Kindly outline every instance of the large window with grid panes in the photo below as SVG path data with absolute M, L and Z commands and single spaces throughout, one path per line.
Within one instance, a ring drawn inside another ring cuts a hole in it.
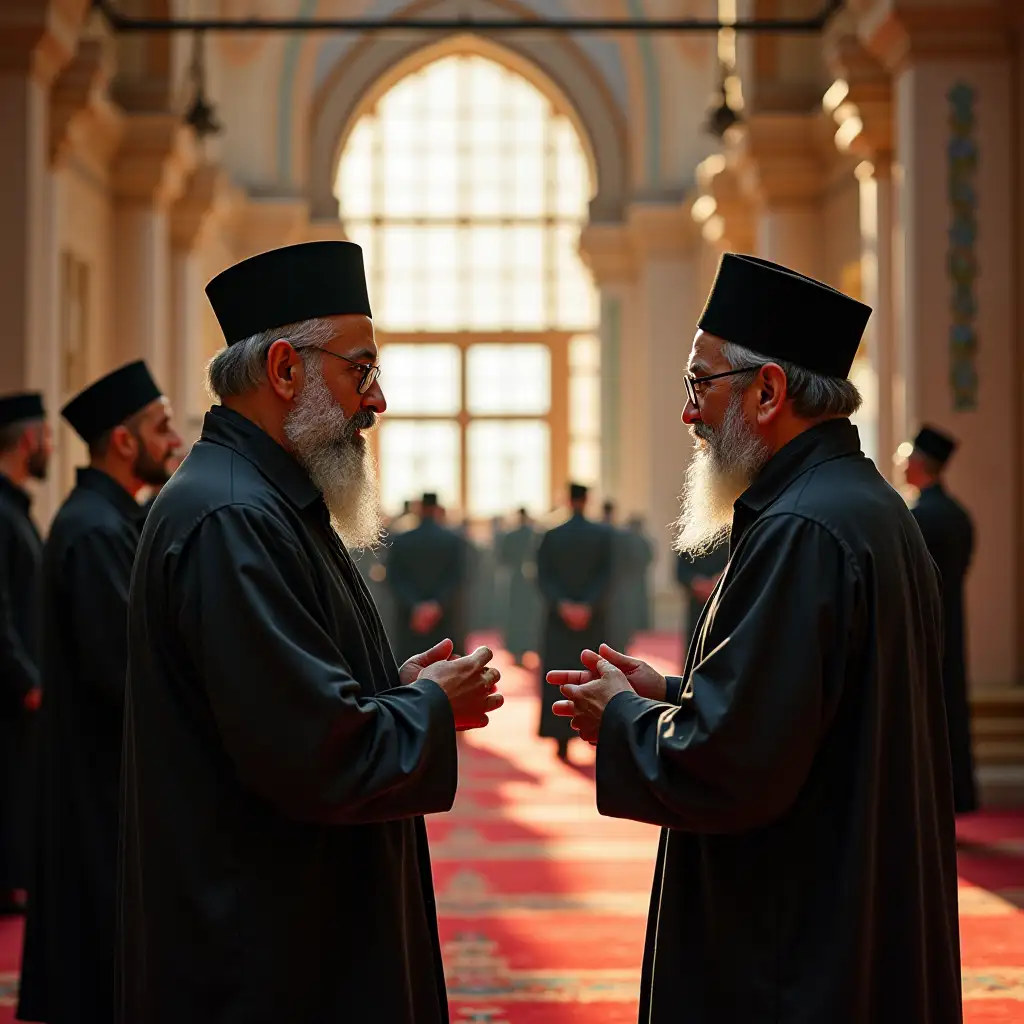
M 578 253 L 579 236 L 594 189 L 590 164 L 569 112 L 524 77 L 490 58 L 468 53 L 441 57 L 401 79 L 355 122 L 343 147 L 337 182 L 340 213 L 347 236 L 364 247 L 388 409 L 375 438 L 385 510 L 394 511 L 424 491 L 436 491 L 443 505 L 476 520 L 524 506 L 540 514 L 559 502 L 567 479 L 596 484 L 600 465 L 598 304 L 595 287 Z

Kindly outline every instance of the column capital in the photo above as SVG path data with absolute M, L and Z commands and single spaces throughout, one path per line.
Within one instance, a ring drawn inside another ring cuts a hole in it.
M 109 41 L 98 38 L 91 38 L 82 41 L 73 59 L 58 76 L 53 85 L 50 96 L 50 158 L 53 165 L 59 166 L 73 150 L 80 149 L 102 166 L 108 163 L 120 142 L 123 129 L 123 120 L 118 109 L 109 101 L 107 90 L 114 68 L 113 56 Z
M 755 248 L 755 208 L 745 191 L 735 165 L 730 163 L 724 155 L 716 154 L 699 164 L 696 173 L 698 196 L 692 204 L 691 215 L 701 227 L 702 236 L 708 244 L 739 252 L 753 252 Z
M 5 0 L 0 6 L 0 69 L 25 72 L 44 86 L 49 86 L 75 53 L 79 32 L 88 12 L 90 0 Z
M 872 159 L 890 159 L 894 148 L 892 76 L 856 33 L 844 26 L 842 30 L 828 34 L 825 41 L 826 64 L 836 79 L 822 99 L 823 110 L 832 116 L 838 127 L 835 137 L 836 147 L 841 151 L 850 150 L 856 155 Z
M 248 197 L 243 211 L 236 219 L 237 227 L 235 233 L 237 259 L 244 259 L 272 248 L 307 240 L 310 228 L 310 204 L 307 198 L 290 196 Z
M 642 259 L 681 257 L 693 251 L 699 239 L 699 232 L 690 212 L 690 204 L 677 202 L 665 203 L 633 202 L 628 206 L 626 224 L 635 254 Z
M 138 114 L 125 115 L 123 139 L 114 159 L 113 176 L 114 191 L 119 199 L 167 207 L 182 194 L 189 174 L 197 164 L 197 150 L 194 134 L 177 115 L 156 113 Z
M 755 203 L 769 206 L 810 200 L 819 196 L 825 185 L 827 166 L 823 141 L 831 136 L 831 125 L 821 113 L 768 112 L 753 114 L 741 127 L 734 155 L 736 170 L 745 193 Z
M 918 59 L 1004 55 L 1011 53 L 1013 39 L 1009 30 L 1020 23 L 1019 5 L 1005 0 L 962 0 L 952 3 L 939 0 L 852 0 L 851 9 L 857 20 L 858 32 L 872 53 L 893 73 L 898 73 Z
M 170 207 L 170 226 L 172 247 L 181 250 L 190 251 L 201 245 L 205 232 L 209 230 L 215 221 L 227 219 L 236 198 L 227 173 L 215 164 L 202 163 L 190 177 L 182 193 Z
M 636 275 L 636 256 L 629 228 L 624 222 L 597 222 L 588 224 L 581 233 L 579 247 L 581 257 L 592 273 L 599 287 L 620 283 L 628 283 L 634 280 Z

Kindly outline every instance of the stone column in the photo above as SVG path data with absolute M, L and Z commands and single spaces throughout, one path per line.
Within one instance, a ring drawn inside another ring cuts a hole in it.
M 768 112 L 752 114 L 743 127 L 739 153 L 738 171 L 747 194 L 757 208 L 756 237 L 757 254 L 811 276 L 822 277 L 823 250 L 821 240 L 821 194 L 825 179 L 825 166 L 821 155 L 823 120 L 818 114 Z
M 52 183 L 49 171 L 49 95 L 53 81 L 74 54 L 78 32 L 87 8 L 87 0 L 15 0 L 0 6 L 0 122 L 4 127 L 5 158 L 0 164 L 0 307 L 4 310 L 6 330 L 5 355 L 0 367 L 0 392 L 44 386 L 53 339 L 52 323 L 47 324 L 47 309 L 57 291 L 53 271 L 50 205 Z
M 213 165 L 203 164 L 190 178 L 184 192 L 170 209 L 171 253 L 171 346 L 171 372 L 167 380 L 161 382 L 172 401 L 180 434 L 187 446 L 198 438 L 208 403 L 204 383 L 204 372 L 206 359 L 205 320 L 210 315 L 204 291 L 206 282 L 200 253 L 226 198 L 227 180 L 225 173 Z
M 860 197 L 861 261 L 863 300 L 874 309 L 865 336 L 870 361 L 871 380 L 857 380 L 865 399 L 865 420 L 859 424 L 866 450 L 873 455 L 880 472 L 897 487 L 902 483 L 892 455 L 907 434 L 903 397 L 903 362 L 895 334 L 894 279 L 902 258 L 894 221 L 892 87 L 891 77 L 856 35 L 853 19 L 844 15 L 834 22 L 835 30 L 826 40 L 826 58 L 835 78 L 822 103 L 836 124 L 835 144 L 838 150 L 864 157 L 855 169 Z
M 683 378 L 703 297 L 699 284 L 699 234 L 687 206 L 679 203 L 634 203 L 628 210 L 627 222 L 636 259 L 635 314 L 622 353 L 624 389 L 621 417 L 622 456 L 619 464 L 622 503 L 644 513 L 658 552 L 654 591 L 657 629 L 677 629 L 681 611 L 674 573 L 675 557 L 671 550 L 672 524 L 678 515 L 678 497 L 692 442 L 680 417 L 685 401 Z
M 171 276 L 169 208 L 181 193 L 196 159 L 193 135 L 175 114 L 132 114 L 126 117 L 124 137 L 114 165 L 115 217 L 115 322 L 117 362 L 144 358 L 155 378 L 166 388 L 173 379 L 173 361 L 170 348 L 170 290 Z
M 625 444 L 624 422 L 629 413 L 627 406 L 630 395 L 631 342 L 635 335 L 633 325 L 636 266 L 632 243 L 627 225 L 621 223 L 589 224 L 582 233 L 580 243 L 581 254 L 592 273 L 600 293 L 601 390 L 601 472 L 602 492 L 626 505 L 632 505 L 632 499 L 624 484 L 624 473 L 630 457 Z
M 976 554 L 968 581 L 969 677 L 974 687 L 1006 685 L 1021 679 L 1018 639 L 1021 617 L 1020 579 L 1019 478 L 1022 468 L 1016 418 L 1021 388 L 1015 301 L 1016 224 L 1010 211 L 1018 182 L 1013 174 L 1015 138 L 1011 34 L 1000 20 L 1007 8 L 990 0 L 939 4 L 886 0 L 863 13 L 859 33 L 893 76 L 898 231 L 906 258 L 897 293 L 896 333 L 905 356 L 905 401 L 907 433 L 926 421 L 959 437 L 960 447 L 947 472 L 951 491 L 968 507 L 976 526 Z

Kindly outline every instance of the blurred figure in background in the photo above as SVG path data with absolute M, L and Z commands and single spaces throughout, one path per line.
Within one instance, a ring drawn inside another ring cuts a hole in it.
M 559 759 L 568 760 L 569 741 L 575 734 L 569 720 L 555 715 L 545 686 L 548 671 L 578 663 L 583 648 L 596 648 L 603 642 L 607 628 L 607 608 L 612 575 L 613 537 L 607 526 L 589 521 L 585 515 L 589 489 L 573 483 L 569 492 L 571 516 L 566 522 L 547 533 L 540 543 L 537 559 L 538 582 L 547 610 L 542 648 L 540 737 L 556 739 Z
M 395 603 L 395 622 L 393 642 L 399 662 L 450 637 L 459 653 L 465 650 L 465 624 L 460 615 L 459 590 L 465 581 L 465 541 L 441 523 L 442 510 L 434 493 L 423 494 L 419 525 L 395 537 L 388 556 L 388 577 Z
M 538 588 L 536 563 L 539 537 L 532 519 L 524 507 L 518 510 L 518 525 L 501 537 L 500 562 L 506 573 L 505 646 L 517 665 L 522 665 L 526 652 L 537 652 L 540 646 L 540 636 L 543 607 Z
M 681 661 L 685 666 L 690 638 L 694 634 L 701 615 L 728 561 L 728 545 L 724 543 L 708 553 L 695 555 L 685 551 L 678 554 L 676 570 L 677 581 L 683 589 L 685 605 L 681 636 L 682 644 Z
M 646 533 L 643 516 L 635 514 L 628 519 L 624 533 L 626 544 L 626 571 L 623 583 L 627 620 L 625 629 L 627 646 L 634 641 L 636 634 L 651 629 L 651 611 L 649 591 L 649 573 L 655 557 L 654 545 Z
M 974 548 L 974 527 L 970 516 L 964 507 L 948 493 L 944 481 L 944 470 L 957 446 L 956 440 L 931 426 L 924 426 L 915 439 L 905 467 L 906 482 L 918 490 L 919 496 L 912 510 L 930 553 L 938 568 L 942 586 L 943 634 L 942 676 L 953 778 L 954 803 L 957 814 L 975 811 L 978 806 L 971 733 L 971 720 L 966 675 L 966 637 L 964 587 Z
M 45 480 L 53 445 L 41 393 L 19 393 L 0 398 L 0 685 L 0 875 L 0 914 L 19 913 L 25 909 L 20 893 L 27 886 L 32 815 L 30 790 L 33 719 L 41 703 L 40 662 L 41 650 L 40 602 L 42 541 L 30 514 L 32 498 L 26 486 L 29 480 Z

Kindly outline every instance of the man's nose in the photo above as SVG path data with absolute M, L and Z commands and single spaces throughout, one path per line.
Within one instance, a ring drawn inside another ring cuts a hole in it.
M 375 381 L 362 397 L 361 408 L 371 410 L 378 415 L 382 414 L 386 411 L 387 403 L 379 383 Z
M 693 402 L 688 399 L 683 409 L 681 418 L 683 423 L 689 426 L 701 421 L 699 410 Z

